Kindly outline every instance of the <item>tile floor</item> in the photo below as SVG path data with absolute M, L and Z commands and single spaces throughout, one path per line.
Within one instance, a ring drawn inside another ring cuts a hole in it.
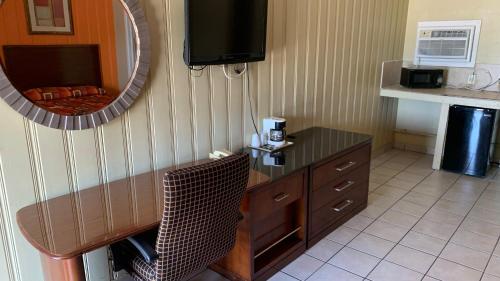
M 500 281 L 500 173 L 495 169 L 487 179 L 480 179 L 448 173 L 442 171 L 436 172 L 431 169 L 432 157 L 420 154 L 393 150 L 372 160 L 369 202 L 368 208 L 331 234 L 272 278 L 269 281 L 348 281 L 352 280 L 389 281 L 437 280 L 448 281 Z M 212 272 L 206 272 L 200 280 L 222 281 L 226 279 Z

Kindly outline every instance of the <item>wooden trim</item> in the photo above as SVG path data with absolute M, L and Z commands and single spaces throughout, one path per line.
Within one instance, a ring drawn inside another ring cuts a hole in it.
M 149 28 L 145 16 L 144 12 L 139 4 L 139 0 L 120 0 L 129 16 L 136 35 L 137 56 L 135 67 L 131 77 L 126 87 L 114 101 L 104 108 L 96 112 L 90 114 L 78 116 L 66 116 L 50 112 L 34 104 L 23 96 L 11 83 L 5 73 L 2 67 L 0 67 L 0 97 L 4 99 L 7 104 L 22 115 L 31 120 L 39 124 L 52 128 L 66 130 L 82 130 L 96 127 L 109 122 L 122 114 L 130 107 L 140 94 L 148 76 L 151 58 L 151 48 Z

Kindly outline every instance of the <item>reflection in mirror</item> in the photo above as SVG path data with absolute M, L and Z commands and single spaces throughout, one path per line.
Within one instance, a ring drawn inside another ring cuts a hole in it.
M 124 91 L 133 75 L 136 63 L 136 35 L 130 18 L 121 0 L 88 0 L 84 1 L 70 1 L 74 34 L 31 34 L 28 27 L 29 21 L 25 20 L 21 29 L 18 20 L 10 20 L 0 21 L 0 60 L 9 80 L 20 93 L 36 105 L 50 112 L 66 116 L 79 116 L 97 112 L 110 104 Z M 26 7 L 7 0 L 0 8 L 0 16 L 13 15 L 17 18 L 26 18 Z M 55 5 L 56 1 L 49 1 L 47 5 Z

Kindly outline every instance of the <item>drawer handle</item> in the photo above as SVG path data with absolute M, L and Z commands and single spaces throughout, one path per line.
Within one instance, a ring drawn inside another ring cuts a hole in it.
M 341 212 L 345 210 L 347 208 L 355 202 L 352 200 L 347 200 L 346 202 L 339 207 L 335 207 L 332 209 L 336 212 Z
M 349 169 L 357 164 L 356 162 L 351 162 L 353 161 L 350 162 L 344 166 L 342 167 L 337 168 L 336 171 L 341 172 L 342 172 Z
M 280 202 L 286 199 L 291 195 L 287 193 L 281 193 L 274 197 L 274 201 L 276 202 Z
M 335 190 L 335 191 L 340 192 L 341 192 L 347 189 L 355 184 L 355 181 L 347 181 L 347 182 L 344 186 L 340 187 L 336 187 Z

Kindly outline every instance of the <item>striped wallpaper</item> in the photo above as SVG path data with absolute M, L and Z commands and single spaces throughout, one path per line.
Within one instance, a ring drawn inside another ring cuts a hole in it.
M 220 66 L 211 66 L 201 73 L 189 71 L 182 61 L 182 48 L 184 37 L 183 0 L 142 0 L 152 34 L 153 62 L 149 81 L 143 94 L 131 110 L 111 123 L 93 130 L 65 132 L 42 127 L 22 118 L 4 103 L 0 102 L 2 136 L 0 142 L 0 280 L 35 281 L 43 279 L 37 251 L 31 247 L 21 235 L 15 221 L 16 211 L 25 206 L 52 197 L 174 164 L 207 157 L 210 150 L 226 148 L 236 150 L 249 142 L 252 131 L 249 103 L 245 95 L 250 94 L 259 120 L 270 115 L 283 116 L 289 120 L 289 131 L 294 132 L 312 126 L 325 126 L 372 134 L 375 138 L 375 150 L 392 145 L 392 132 L 396 118 L 397 102 L 377 96 L 382 60 L 402 59 L 408 0 L 269 0 L 268 51 L 266 62 L 250 64 L 249 74 L 241 79 L 226 80 Z M 106 249 L 101 249 L 84 257 L 89 281 L 110 280 Z

